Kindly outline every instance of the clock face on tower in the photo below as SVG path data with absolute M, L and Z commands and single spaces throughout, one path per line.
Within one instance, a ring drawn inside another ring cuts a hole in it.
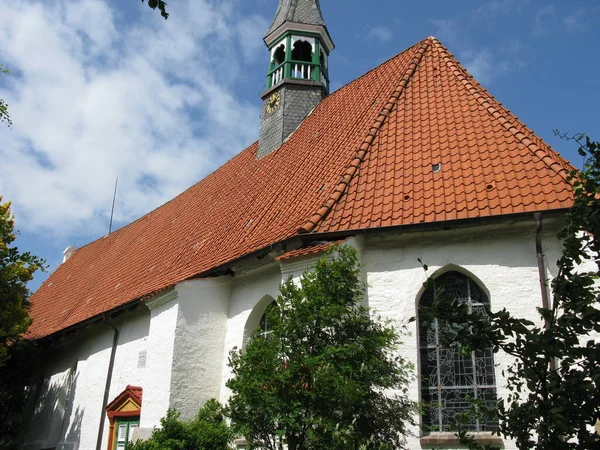
M 279 92 L 275 92 L 277 93 L 274 93 L 268 98 L 266 106 L 266 112 L 269 114 L 273 112 L 279 107 L 281 99 L 281 95 Z

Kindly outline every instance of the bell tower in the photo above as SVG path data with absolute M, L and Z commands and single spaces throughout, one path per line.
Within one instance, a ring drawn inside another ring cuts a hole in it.
M 267 76 L 266 89 L 261 95 L 263 102 L 259 146 L 257 158 L 261 158 L 279 147 L 323 98 L 329 94 L 328 57 L 334 46 L 323 19 L 319 0 L 280 0 L 274 20 L 265 36 L 264 41 L 269 50 L 270 58 Z

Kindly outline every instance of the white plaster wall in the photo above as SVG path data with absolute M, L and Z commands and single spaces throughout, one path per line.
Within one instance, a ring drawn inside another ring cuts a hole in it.
M 73 404 L 69 426 L 58 449 L 94 449 L 96 445 L 100 421 L 103 417 L 102 410 L 102 404 L 113 339 L 113 331 L 107 326 L 97 327 L 94 333 L 91 333 L 79 342 L 78 363 L 73 393 Z M 105 425 L 105 430 L 109 429 Z
M 400 354 L 418 367 L 418 335 L 417 322 L 408 323 L 409 319 L 417 315 L 417 303 L 426 275 L 417 259 L 428 265 L 430 276 L 449 265 L 460 268 L 480 282 L 489 294 L 492 309 L 497 310 L 505 307 L 517 316 L 541 323 L 536 308 L 542 305 L 535 247 L 535 231 L 533 222 L 525 224 L 514 224 L 509 228 L 484 228 L 477 232 L 470 230 L 462 230 L 451 232 L 422 233 L 393 238 L 373 237 L 367 238 L 363 258 L 368 285 L 367 296 L 369 306 L 384 318 L 393 320 L 400 326 L 406 325 L 408 333 L 404 338 L 404 343 L 399 349 Z M 495 359 L 498 396 L 506 395 L 501 371 L 513 360 L 504 354 L 496 354 Z M 555 260 L 560 248 L 553 229 L 545 233 L 544 245 L 548 260 Z M 416 376 L 411 384 L 410 391 L 413 400 L 419 400 L 419 383 Z M 418 438 L 419 430 L 417 426 L 413 431 L 415 437 L 408 441 L 408 448 L 421 448 Z M 507 442 L 506 449 L 516 448 L 513 443 Z M 550 264 L 549 276 L 557 270 Z
M 95 449 L 101 417 L 106 420 L 103 435 L 103 448 L 107 446 L 108 430 L 108 421 L 102 407 L 105 385 L 113 339 L 113 330 L 105 325 L 96 325 L 75 342 L 53 350 L 48 354 L 44 374 L 45 379 L 38 397 L 36 409 L 26 437 L 25 449 L 42 449 L 56 446 L 57 449 Z M 109 401 L 121 392 L 127 384 L 141 384 L 143 371 L 137 368 L 137 356 L 141 350 L 146 348 L 145 339 L 148 329 L 149 315 L 148 311 L 141 310 L 133 314 L 122 315 L 114 324 L 120 329 L 120 336 L 116 355 Z
M 147 428 L 152 428 L 160 425 L 160 419 L 165 416 L 169 406 L 175 332 L 179 310 L 179 303 L 175 291 L 171 290 L 162 295 L 156 297 L 147 303 L 150 309 L 150 322 L 147 340 L 147 365 L 145 374 L 140 385 L 144 388 L 143 397 L 143 402 L 140 421 L 140 427 Z
M 30 418 L 24 449 L 36 449 L 54 446 L 60 441 L 63 427 L 68 424 L 68 419 L 65 415 L 69 397 L 69 380 L 73 379 L 76 359 L 69 354 L 56 351 L 51 351 L 46 355 L 47 363 L 44 369 L 44 380 L 37 395 L 35 407 Z
M 119 343 L 116 352 L 111 384 L 108 400 L 109 403 L 125 390 L 128 385 L 144 387 L 144 382 L 148 375 L 148 366 L 143 364 L 139 365 L 139 357 L 141 352 L 149 352 L 148 343 L 148 339 L 150 320 L 150 312 L 144 306 L 137 314 L 124 316 L 116 323 L 119 330 Z M 108 444 L 108 438 L 109 422 L 104 412 L 105 420 L 103 438 L 102 449 L 106 449 Z
M 178 408 L 187 416 L 192 416 L 203 402 L 215 396 L 225 403 L 231 394 L 224 384 L 232 376 L 228 364 L 228 353 L 235 347 L 242 348 L 247 327 L 253 328 L 271 298 L 277 299 L 280 283 L 290 276 L 296 278 L 316 261 L 317 257 L 305 257 L 236 274 L 234 279 L 226 278 L 185 282 L 148 302 L 148 309 L 121 316 L 117 323 L 120 335 L 109 399 L 110 403 L 128 384 L 142 386 L 144 390 L 141 427 L 150 428 L 156 427 L 170 406 Z M 416 258 L 429 265 L 431 274 L 447 265 L 457 266 L 473 275 L 488 290 L 493 310 L 506 307 L 519 316 L 541 323 L 536 309 L 541 303 L 535 248 L 535 230 L 533 222 L 501 227 L 481 227 L 455 231 L 398 235 L 372 235 L 348 241 L 360 250 L 364 280 L 369 284 L 365 301 L 378 313 L 402 325 L 417 314 L 417 300 L 426 276 Z M 52 353 L 45 369 L 45 384 L 34 416 L 25 448 L 35 450 L 49 447 L 95 449 L 113 332 L 104 324 L 87 331 L 83 338 Z M 555 236 L 557 228 L 551 224 L 544 230 L 544 248 L 549 278 L 556 273 L 555 261 L 560 257 L 561 247 Z M 413 363 L 418 364 L 417 326 L 413 322 L 399 352 Z M 512 361 L 504 355 L 496 355 L 498 390 L 500 396 L 505 393 L 501 370 Z M 411 387 L 412 399 L 419 400 L 419 384 L 416 377 Z M 147 350 L 146 368 L 138 367 L 139 353 Z M 105 419 L 103 449 L 107 444 L 109 422 Z M 421 448 L 417 438 L 409 441 L 409 448 Z M 508 450 L 515 447 L 507 443 Z
M 264 301 L 266 295 L 276 300 L 278 296 L 280 284 L 282 280 L 278 265 L 274 263 L 266 267 L 241 274 L 237 274 L 232 284 L 222 364 L 221 377 L 220 401 L 225 404 L 230 395 L 230 390 L 224 385 L 232 376 L 228 363 L 228 356 L 233 347 L 243 348 L 245 326 L 254 308 L 261 302 L 262 308 L 267 306 Z
M 179 284 L 177 290 L 179 306 L 175 336 L 171 385 L 170 407 L 178 410 L 183 418 L 190 419 L 194 417 L 202 405 L 211 398 L 219 398 L 221 383 L 221 375 L 224 356 L 225 339 L 230 296 L 233 278 L 226 276 L 217 278 L 191 281 Z

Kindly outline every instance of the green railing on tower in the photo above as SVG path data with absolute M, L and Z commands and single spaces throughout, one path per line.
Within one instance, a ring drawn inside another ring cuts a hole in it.
M 272 68 L 268 75 L 267 88 L 269 89 L 278 85 L 285 79 L 310 80 L 321 82 L 325 86 L 327 91 L 329 91 L 329 81 L 327 71 L 327 69 L 322 68 L 320 64 L 303 61 L 290 60 L 283 63 Z

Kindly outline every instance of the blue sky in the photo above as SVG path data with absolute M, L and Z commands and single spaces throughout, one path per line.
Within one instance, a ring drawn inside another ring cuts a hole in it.
M 167 22 L 138 0 L 12 0 L 5 5 L 0 20 L 0 62 L 13 72 L 0 78 L 0 97 L 9 103 L 14 125 L 11 131 L 0 125 L 0 195 L 12 202 L 19 230 L 18 246 L 46 258 L 53 271 L 60 262 L 63 249 L 74 242 L 80 247 L 107 234 L 115 178 L 119 176 L 115 221 L 117 228 L 133 221 L 189 187 L 258 138 L 261 93 L 264 87 L 268 55 L 261 38 L 274 15 L 278 0 L 171 0 L 168 5 L 171 16 Z M 582 165 L 573 144 L 556 139 L 553 129 L 574 133 L 583 131 L 600 140 L 600 61 L 598 57 L 600 5 L 596 0 L 549 1 L 507 0 L 406 2 L 399 0 L 322 0 L 322 10 L 336 47 L 329 60 L 333 90 L 340 87 L 429 35 L 438 37 L 491 93 L 557 150 L 577 166 Z M 44 280 L 39 275 L 30 286 L 34 289 Z

